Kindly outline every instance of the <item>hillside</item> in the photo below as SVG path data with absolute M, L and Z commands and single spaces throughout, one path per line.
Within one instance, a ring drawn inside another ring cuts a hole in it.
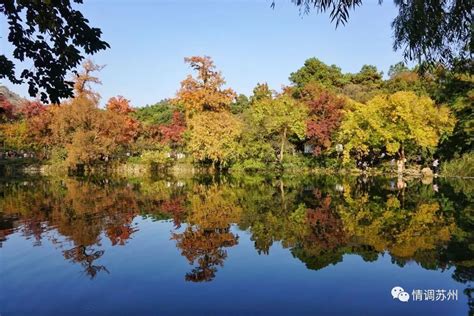
M 8 89 L 8 87 L 1 85 L 0 86 L 0 96 L 4 96 L 13 106 L 15 108 L 19 107 L 23 102 L 27 101 L 28 100 L 24 98 Z

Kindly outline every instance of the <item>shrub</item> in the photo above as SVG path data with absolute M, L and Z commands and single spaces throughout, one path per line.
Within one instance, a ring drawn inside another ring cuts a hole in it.
M 474 177 L 474 152 L 464 154 L 462 157 L 449 161 L 441 166 L 441 174 L 444 176 L 472 177 Z
M 141 156 L 141 161 L 142 163 L 147 165 L 152 169 L 164 168 L 169 167 L 172 163 L 172 159 L 170 153 L 171 151 L 169 147 L 165 147 L 155 150 L 148 150 L 143 152 Z

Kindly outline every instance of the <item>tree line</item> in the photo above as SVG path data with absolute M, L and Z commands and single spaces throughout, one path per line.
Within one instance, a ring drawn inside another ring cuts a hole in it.
M 429 71 L 419 72 L 419 66 L 409 69 L 402 63 L 390 66 L 387 79 L 375 66 L 364 65 L 358 73 L 344 73 L 335 65 L 328 65 L 315 58 L 308 59 L 301 68 L 289 75 L 291 84 L 276 92 L 265 83 L 258 83 L 251 95 L 238 94 L 226 85 L 225 79 L 209 56 L 193 56 L 185 59 L 195 73 L 184 78 L 175 96 L 152 105 L 133 108 L 127 98 L 119 96 L 108 99 L 105 108 L 99 108 L 100 96 L 93 88 L 92 84 L 101 84 L 96 74 L 102 68 L 90 61 L 83 62 L 83 69 L 74 78 L 74 96 L 61 103 L 46 105 L 37 100 L 14 106 L 4 96 L 0 96 L 0 139 L 4 158 L 9 152 L 32 153 L 39 160 L 63 164 L 73 170 L 103 164 L 108 165 L 120 162 L 138 162 L 153 166 L 166 166 L 180 159 L 220 169 L 235 168 L 249 170 L 347 166 L 364 167 L 382 165 L 391 161 L 425 163 L 434 157 L 445 159 L 457 158 L 472 151 L 473 129 L 472 105 L 474 78 L 469 72 L 446 68 L 441 65 L 429 66 Z

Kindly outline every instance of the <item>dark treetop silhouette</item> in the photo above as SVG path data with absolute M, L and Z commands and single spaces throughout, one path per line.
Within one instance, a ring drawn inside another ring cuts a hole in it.
M 58 103 L 59 99 L 73 96 L 72 83 L 65 79 L 68 72 L 75 69 L 84 58 L 84 54 L 93 54 L 111 46 L 101 39 L 101 30 L 90 26 L 87 20 L 80 11 L 73 9 L 70 0 L 33 1 L 25 0 L 3 0 L 0 4 L 0 12 L 4 14 L 9 25 L 8 40 L 14 46 L 13 57 L 20 61 L 30 60 L 34 63 L 32 68 L 22 70 L 20 75 L 16 74 L 14 62 L 1 53 L 0 58 L 0 79 L 6 78 L 13 83 L 18 84 L 27 82 L 29 86 L 29 94 L 35 97 L 40 91 L 41 101 L 46 102 Z M 82 3 L 82 0 L 72 0 L 76 3 Z

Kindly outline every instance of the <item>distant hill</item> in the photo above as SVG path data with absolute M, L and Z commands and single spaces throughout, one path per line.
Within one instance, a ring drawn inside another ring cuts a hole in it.
M 20 105 L 26 101 L 28 100 L 24 98 L 23 98 L 17 94 L 9 90 L 6 86 L 1 86 L 0 84 L 0 95 L 4 96 L 13 106 L 14 108 L 18 108 Z

